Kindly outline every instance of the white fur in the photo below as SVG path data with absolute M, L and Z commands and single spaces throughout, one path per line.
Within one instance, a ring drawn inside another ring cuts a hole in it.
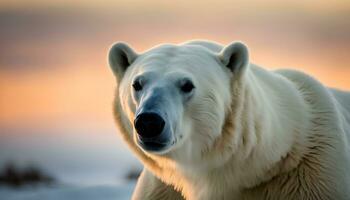
M 349 151 L 350 117 L 350 93 L 329 89 L 308 75 L 291 70 L 268 71 L 249 62 L 247 49 L 242 43 L 233 43 L 225 47 L 208 41 L 192 41 L 178 45 L 160 45 L 141 54 L 134 53 L 126 44 L 120 45 L 110 51 L 111 68 L 116 74 L 118 86 L 115 101 L 115 118 L 123 137 L 145 165 L 145 169 L 138 182 L 133 199 L 181 199 L 196 200 L 231 199 L 350 199 L 350 177 L 348 172 L 350 168 Z M 134 77 L 148 73 L 152 80 L 152 84 L 170 90 L 172 94 L 178 94 L 172 82 L 183 77 L 190 77 L 196 86 L 193 96 L 184 103 L 174 98 L 166 109 L 175 116 L 174 131 L 175 144 L 163 152 L 151 153 L 143 150 L 136 145 L 135 131 L 132 124 L 139 105 L 138 100 L 134 97 L 131 85 Z M 133 62 L 119 62 L 120 53 Z

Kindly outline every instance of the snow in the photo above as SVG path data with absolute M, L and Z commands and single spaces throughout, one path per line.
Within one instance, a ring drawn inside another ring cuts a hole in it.
M 128 173 L 132 170 L 138 170 L 142 169 L 142 165 L 126 146 L 126 145 L 117 134 L 113 124 L 111 128 L 106 125 L 100 126 L 93 123 L 87 123 L 84 125 L 78 123 L 73 126 L 63 126 L 53 127 L 50 125 L 43 125 L 43 127 L 13 127 L 5 128 L 0 125 L 0 171 L 9 164 L 13 164 L 17 167 L 21 168 L 36 167 L 55 179 L 59 182 L 80 185 L 84 184 L 97 185 L 119 182 L 124 181 Z
M 0 125 L 0 173 L 7 164 L 13 164 L 17 167 L 24 169 L 33 166 L 41 170 L 46 174 L 53 177 L 59 185 L 52 187 L 29 187 L 17 189 L 13 189 L 0 186 L 0 200 L 78 200 L 82 199 L 87 200 L 121 200 L 130 199 L 135 183 L 133 182 L 125 182 L 128 180 L 127 175 L 133 171 L 138 171 L 142 169 L 142 165 L 130 151 L 125 144 L 117 134 L 111 117 L 111 123 L 99 124 L 95 122 L 79 121 L 64 121 L 52 124 L 44 123 L 33 125 L 25 125 L 9 127 Z
M 134 181 L 126 184 L 116 184 L 88 186 L 62 186 L 50 187 L 28 188 L 15 189 L 9 188 L 0 188 L 0 199 L 3 200 L 129 200 L 135 185 Z

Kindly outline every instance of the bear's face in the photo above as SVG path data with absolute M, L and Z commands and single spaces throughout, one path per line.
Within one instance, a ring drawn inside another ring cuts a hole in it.
M 138 147 L 148 154 L 169 155 L 177 156 L 186 154 L 187 159 L 192 159 L 196 156 L 200 156 L 201 152 L 209 150 L 215 141 L 220 136 L 227 112 L 230 108 L 231 98 L 231 88 L 230 84 L 232 78 L 239 78 L 248 62 L 246 47 L 240 43 L 234 43 L 226 47 L 220 52 L 214 52 L 200 45 L 162 45 L 141 54 L 136 54 L 126 43 L 117 43 L 112 48 L 109 55 L 110 64 L 119 84 L 117 97 L 128 122 L 133 129 L 133 133 L 128 133 Z

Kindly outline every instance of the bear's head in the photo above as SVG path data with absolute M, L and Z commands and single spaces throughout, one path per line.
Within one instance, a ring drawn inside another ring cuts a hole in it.
M 169 157 L 186 162 L 190 162 L 196 158 L 200 158 L 202 153 L 211 149 L 216 141 L 221 137 L 226 118 L 231 109 L 232 97 L 232 89 L 234 82 L 242 79 L 249 64 L 248 57 L 248 51 L 245 45 L 239 42 L 234 42 L 223 48 L 214 49 L 204 45 L 193 43 L 178 45 L 163 44 L 142 53 L 137 53 L 125 43 L 120 42 L 113 45 L 109 53 L 109 63 L 117 81 L 117 92 L 115 106 L 120 107 L 118 111 L 120 126 L 124 126 L 126 137 L 146 155 Z

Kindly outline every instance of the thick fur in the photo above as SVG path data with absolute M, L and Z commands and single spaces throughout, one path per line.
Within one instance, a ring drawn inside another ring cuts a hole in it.
M 221 61 L 229 54 L 221 45 L 206 41 L 193 41 L 178 45 L 162 45 L 140 54 L 130 66 L 116 67 L 111 61 L 112 68 L 116 75 L 117 85 L 114 107 L 115 120 L 125 141 L 143 163 L 145 168 L 139 179 L 133 196 L 134 200 L 143 199 L 149 200 L 164 199 L 173 200 L 177 199 L 198 200 L 227 199 L 249 200 L 258 199 L 332 199 L 343 200 L 350 199 L 350 172 L 349 148 L 350 120 L 350 93 L 327 88 L 313 78 L 303 73 L 291 70 L 268 71 L 249 62 L 248 57 L 242 62 L 238 62 L 230 69 L 226 68 L 227 63 Z M 137 106 L 131 95 L 131 82 L 136 75 L 148 70 L 163 70 L 164 77 L 170 71 L 178 70 L 195 78 L 196 94 L 188 105 L 181 105 L 179 118 L 184 140 L 163 154 L 156 154 L 145 151 L 135 144 L 135 131 L 132 124 Z M 112 50 L 109 57 L 115 58 Z M 125 68 L 125 73 L 117 71 Z M 241 52 L 240 46 L 237 51 Z

